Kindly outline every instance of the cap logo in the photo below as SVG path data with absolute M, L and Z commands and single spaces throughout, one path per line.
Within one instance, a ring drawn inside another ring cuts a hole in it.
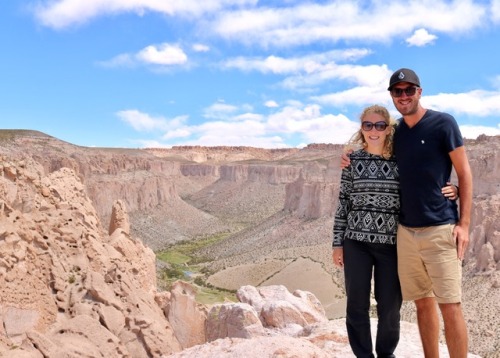
M 400 72 L 398 76 L 398 77 L 400 80 L 404 79 L 405 76 L 403 72 Z

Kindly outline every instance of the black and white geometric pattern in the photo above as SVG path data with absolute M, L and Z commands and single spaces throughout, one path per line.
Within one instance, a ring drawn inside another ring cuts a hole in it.
M 333 247 L 342 247 L 344 239 L 352 239 L 365 242 L 376 243 L 395 244 L 400 204 L 399 199 L 399 175 L 397 166 L 394 158 L 386 160 L 381 156 L 370 154 L 363 150 L 357 150 L 350 155 L 351 165 L 342 171 L 341 184 L 339 195 L 339 204 L 336 211 L 333 229 Z

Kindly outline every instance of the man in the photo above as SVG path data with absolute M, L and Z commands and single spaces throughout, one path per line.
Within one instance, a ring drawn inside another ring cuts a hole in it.
M 419 78 L 412 69 L 402 68 L 392 74 L 388 88 L 395 106 L 402 116 L 396 130 L 394 138 L 394 152 L 400 175 L 400 198 L 401 202 L 399 224 L 397 233 L 398 271 L 404 300 L 414 300 L 416 307 L 418 324 L 424 352 L 426 358 L 439 357 L 439 319 L 436 301 L 439 306 L 443 319 L 447 346 L 451 358 L 466 358 L 468 350 L 468 335 L 461 305 L 461 261 L 464 257 L 469 240 L 469 230 L 472 199 L 472 176 L 462 137 L 455 119 L 449 114 L 426 109 L 419 103 L 422 93 Z M 460 219 L 456 202 L 444 196 L 441 189 L 450 177 L 453 166 L 458 178 L 460 205 Z
M 439 305 L 444 323 L 446 341 L 451 358 L 467 357 L 468 343 L 467 331 L 461 305 L 461 265 L 469 240 L 469 229 L 472 198 L 472 176 L 462 138 L 455 119 L 450 114 L 424 109 L 420 103 L 422 91 L 419 78 L 412 70 L 403 68 L 395 72 L 390 79 L 389 89 L 395 107 L 402 114 L 402 119 L 395 133 L 394 148 L 400 175 L 401 205 L 400 224 L 398 230 L 398 268 L 404 300 L 415 300 L 419 330 L 424 350 L 425 357 L 438 357 L 439 321 L 436 301 Z M 442 197 L 441 188 L 450 178 L 452 165 L 456 172 L 460 189 L 460 219 L 457 211 L 456 202 Z

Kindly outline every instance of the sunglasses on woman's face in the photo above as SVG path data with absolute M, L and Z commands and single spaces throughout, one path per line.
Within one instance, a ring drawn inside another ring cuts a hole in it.
M 367 121 L 363 121 L 361 126 L 364 131 L 371 131 L 373 127 L 374 128 L 378 131 L 384 131 L 388 126 L 387 122 L 381 121 L 375 123 Z
M 416 94 L 417 88 L 416 86 L 409 86 L 411 87 L 401 88 L 392 88 L 390 92 L 393 97 L 401 97 L 403 93 L 403 92 L 409 97 L 410 97 Z

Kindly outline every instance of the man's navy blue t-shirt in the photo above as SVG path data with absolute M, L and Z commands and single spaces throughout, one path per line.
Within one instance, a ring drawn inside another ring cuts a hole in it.
M 463 145 L 463 140 L 457 123 L 453 116 L 446 113 L 431 110 L 427 110 L 421 120 L 414 127 L 409 128 L 402 118 L 396 128 L 394 139 L 394 152 L 400 173 L 400 198 L 401 202 L 400 215 L 400 223 L 409 227 L 419 227 L 440 225 L 448 223 L 456 223 L 458 219 L 458 213 L 456 201 L 447 199 L 441 192 L 441 188 L 449 181 L 452 168 L 452 164 L 449 153 L 455 149 Z

